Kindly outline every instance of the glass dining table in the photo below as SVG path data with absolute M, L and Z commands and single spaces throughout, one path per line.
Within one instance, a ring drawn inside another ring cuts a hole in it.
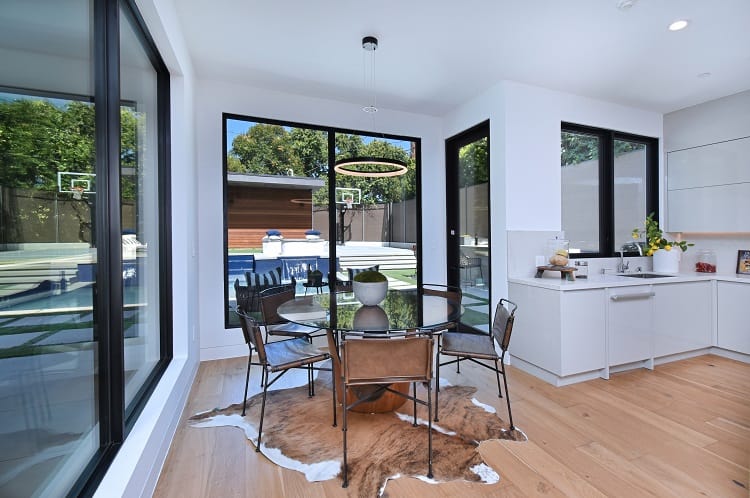
M 389 289 L 384 301 L 379 306 L 365 306 L 359 303 L 352 292 L 339 292 L 334 294 L 335 301 L 329 293 L 306 296 L 297 296 L 278 307 L 278 314 L 285 320 L 318 328 L 332 329 L 337 332 L 355 331 L 364 332 L 373 332 L 412 331 L 420 329 L 431 329 L 447 323 L 457 321 L 462 312 L 461 304 L 445 297 L 422 293 L 416 288 L 410 289 Z
M 442 296 L 421 293 L 416 287 L 411 289 L 389 289 L 384 301 L 379 306 L 365 306 L 359 303 L 352 292 L 341 292 L 333 294 L 319 294 L 307 296 L 297 296 L 279 306 L 278 313 L 281 318 L 295 323 L 332 330 L 337 344 L 339 335 L 351 332 L 388 335 L 395 332 L 411 332 L 430 329 L 439 329 L 441 325 L 458 321 L 463 311 L 461 303 Z M 358 405 L 353 411 L 368 413 L 386 412 L 394 410 L 405 402 L 404 398 L 386 391 L 380 397 Z M 368 392 L 350 392 L 347 397 L 347 405 L 362 397 L 369 396 Z M 409 389 L 409 383 L 401 383 L 390 386 L 394 389 L 407 393 Z M 334 371 L 336 376 L 340 378 L 338 362 L 334 359 Z M 342 399 L 343 389 L 339 386 L 337 396 Z

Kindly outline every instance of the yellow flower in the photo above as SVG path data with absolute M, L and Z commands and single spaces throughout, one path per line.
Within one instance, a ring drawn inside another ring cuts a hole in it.
M 652 256 L 654 252 L 653 249 L 649 249 L 647 252 L 647 256 Z
M 640 236 L 637 232 L 633 232 L 632 234 L 632 238 L 635 240 L 639 239 L 640 237 Z
M 672 246 L 668 244 L 663 248 L 667 251 L 670 251 L 672 247 Z

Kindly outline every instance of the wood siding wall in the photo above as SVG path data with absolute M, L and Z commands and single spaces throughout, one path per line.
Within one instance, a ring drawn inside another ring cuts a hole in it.
M 228 186 L 228 248 L 261 247 L 263 238 L 269 229 L 279 229 L 286 239 L 304 238 L 304 232 L 312 227 L 312 210 L 310 204 L 293 203 L 291 199 L 311 199 L 311 191 L 295 189 L 276 189 Z

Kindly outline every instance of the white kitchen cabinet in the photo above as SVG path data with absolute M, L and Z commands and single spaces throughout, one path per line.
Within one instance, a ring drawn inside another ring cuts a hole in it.
M 609 366 L 614 366 L 648 360 L 652 358 L 653 341 L 652 337 L 653 319 L 653 302 L 654 292 L 649 285 L 612 288 L 608 290 L 607 343 L 607 357 Z
M 691 351 L 710 347 L 712 342 L 712 282 L 706 281 L 654 285 L 654 356 L 659 357 Z
M 510 348 L 511 355 L 558 377 L 565 377 L 586 372 L 597 371 L 605 367 L 606 295 L 605 289 L 578 290 L 564 292 L 525 285 L 510 283 L 509 288 L 509 298 L 518 305 Z
M 744 232 L 750 230 L 750 221 L 745 214 L 750 208 L 750 171 L 748 159 L 750 155 L 750 136 L 713 143 L 667 152 L 667 187 L 666 192 L 667 208 L 666 227 L 668 231 L 678 232 Z
M 717 347 L 746 354 L 750 354 L 750 283 L 721 282 L 717 283 L 717 303 Z

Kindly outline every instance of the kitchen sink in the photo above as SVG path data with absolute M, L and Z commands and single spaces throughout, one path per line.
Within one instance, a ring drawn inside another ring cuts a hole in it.
M 649 279 L 654 278 L 671 278 L 675 276 L 671 275 L 666 275 L 650 273 L 633 273 L 631 274 L 619 274 L 622 276 L 633 278 Z

